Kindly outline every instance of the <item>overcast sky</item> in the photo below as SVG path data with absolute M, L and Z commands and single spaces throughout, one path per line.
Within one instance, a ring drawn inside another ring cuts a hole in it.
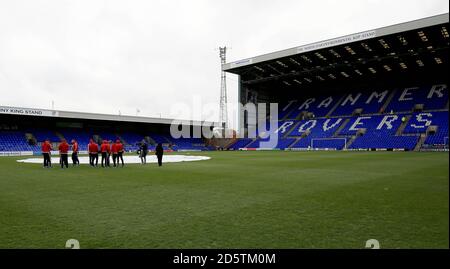
M 219 102 L 220 84 L 220 63 L 217 47 L 225 45 L 232 47 L 228 54 L 228 62 L 327 39 L 448 12 L 449 8 L 448 0 L 282 0 L 228 0 L 224 1 L 202 0 L 144 0 L 140 1 L 86 0 L 0 0 L 0 105 L 45 108 L 51 108 L 51 101 L 55 100 L 55 109 L 104 113 L 135 115 L 138 107 L 142 116 L 173 117 L 169 104 L 182 102 L 192 106 L 194 96 L 200 96 L 203 103 Z M 237 85 L 235 77 L 229 76 L 228 83 L 229 102 L 237 102 Z M 190 114 L 182 118 L 193 118 Z

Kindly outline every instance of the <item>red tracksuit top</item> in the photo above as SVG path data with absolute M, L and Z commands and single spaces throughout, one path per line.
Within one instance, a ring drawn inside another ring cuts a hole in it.
M 98 153 L 98 145 L 95 143 L 89 143 L 88 148 L 89 153 Z
M 121 143 L 116 143 L 117 152 L 123 152 L 124 151 L 123 146 L 123 144 Z
M 110 151 L 110 145 L 107 143 L 103 143 L 101 146 L 101 151 L 102 153 L 105 152 L 109 153 Z
M 67 154 L 69 150 L 69 144 L 65 142 L 62 142 L 59 146 L 59 150 L 60 154 Z
M 117 154 L 118 152 L 117 144 L 115 143 L 114 142 L 111 146 L 111 151 L 113 154 Z
M 72 146 L 72 151 L 75 153 L 79 152 L 78 151 L 78 144 L 76 141 Z
M 50 153 L 50 152 L 52 149 L 51 144 L 49 143 L 44 142 L 41 147 L 42 152 L 45 153 Z

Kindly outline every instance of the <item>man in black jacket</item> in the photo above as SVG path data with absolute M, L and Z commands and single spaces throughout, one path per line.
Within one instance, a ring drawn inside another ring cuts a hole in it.
M 155 154 L 157 157 L 158 161 L 158 165 L 161 166 L 162 166 L 162 160 L 164 151 L 161 143 L 158 143 L 158 144 L 155 150 Z
M 143 139 L 140 145 L 140 154 L 141 164 L 146 164 L 146 158 L 148 151 L 148 145 L 146 141 L 144 140 Z

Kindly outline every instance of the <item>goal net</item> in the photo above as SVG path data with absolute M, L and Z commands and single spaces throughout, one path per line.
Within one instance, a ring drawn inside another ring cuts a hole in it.
M 347 145 L 347 138 L 312 138 L 311 141 L 310 145 L 311 149 L 336 149 L 334 150 L 346 149 Z

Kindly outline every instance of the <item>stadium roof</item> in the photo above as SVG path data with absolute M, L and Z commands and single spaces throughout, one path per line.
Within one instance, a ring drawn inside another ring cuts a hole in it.
M 54 110 L 33 108 L 14 107 L 6 106 L 0 106 L 0 115 L 8 115 L 31 116 L 60 118 L 84 119 L 93 120 L 115 121 L 126 122 L 146 123 L 153 124 L 171 124 L 173 121 L 173 119 L 163 118 L 158 118 L 135 116 L 122 115 L 102 114 L 97 113 L 75 112 L 58 110 Z M 199 126 L 203 123 L 209 125 L 213 125 L 213 122 L 206 122 L 183 120 L 183 122 L 189 122 L 190 125 Z
M 316 85 L 322 82 L 340 81 L 349 79 L 373 77 L 385 74 L 406 73 L 418 72 L 425 69 L 430 73 L 437 69 L 446 71 L 448 65 L 449 29 L 449 13 L 435 16 L 345 36 L 301 46 L 224 64 L 221 69 L 241 76 L 241 83 L 248 85 L 271 81 L 275 81 L 286 86 L 301 86 Z

